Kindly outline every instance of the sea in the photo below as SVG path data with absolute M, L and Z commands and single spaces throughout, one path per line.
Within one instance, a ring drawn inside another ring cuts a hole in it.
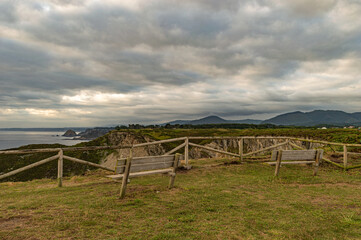
M 10 149 L 11 148 L 15 148 L 26 145 L 33 144 L 52 144 L 57 143 L 69 146 L 71 146 L 79 143 L 89 141 L 87 140 L 73 140 L 73 137 L 63 137 L 64 131 L 60 132 L 52 131 L 54 132 L 46 131 L 12 131 L 0 130 L 0 150 Z

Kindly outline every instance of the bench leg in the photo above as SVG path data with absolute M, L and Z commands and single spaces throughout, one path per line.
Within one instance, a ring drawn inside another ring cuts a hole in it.
M 278 176 L 280 167 L 281 166 L 282 150 L 279 150 L 277 154 L 277 158 L 275 172 L 275 176 Z
M 125 169 L 124 174 L 122 179 L 122 183 L 120 193 L 120 198 L 124 198 L 125 194 L 128 181 L 130 171 L 131 163 L 131 157 L 128 157 L 127 160 Z
M 180 155 L 178 154 L 176 154 L 174 160 L 173 166 L 173 170 L 170 174 L 170 179 L 169 183 L 168 188 L 173 188 L 176 175 L 176 169 L 177 171 Z
M 170 178 L 170 179 L 168 187 L 169 189 L 173 188 L 176 175 L 177 174 L 173 172 L 169 174 L 171 175 Z
M 318 151 L 316 153 L 316 157 L 314 165 L 314 169 L 313 176 L 316 176 L 317 175 L 319 166 L 320 158 L 321 153 Z

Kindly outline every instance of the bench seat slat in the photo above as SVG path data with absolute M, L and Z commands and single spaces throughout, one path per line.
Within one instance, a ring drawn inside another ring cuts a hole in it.
M 137 164 L 150 163 L 164 161 L 169 161 L 174 160 L 174 155 L 165 155 L 167 156 L 161 155 L 163 156 L 152 156 L 140 157 L 136 157 L 132 158 L 132 164 Z M 124 165 L 126 159 L 122 158 L 124 159 L 119 159 L 117 164 L 120 165 Z
M 130 173 L 143 171 L 159 169 L 169 168 L 173 166 L 173 162 L 159 162 L 161 163 L 149 164 L 132 164 L 130 169 Z M 126 167 L 117 167 L 116 169 L 116 173 L 119 174 L 123 173 L 125 168 Z
M 283 151 L 282 152 L 282 157 L 281 161 L 285 161 L 302 160 L 314 160 L 316 156 L 316 150 L 285 150 Z M 277 151 L 274 151 L 272 152 L 271 161 L 276 161 L 277 156 L 276 155 Z
M 173 168 L 167 168 L 165 169 L 161 169 L 149 171 L 137 172 L 131 173 L 130 172 L 129 177 L 136 177 L 148 175 L 154 174 L 158 174 L 172 172 Z M 114 175 L 110 175 L 106 176 L 106 177 L 114 179 L 122 179 L 124 174 L 116 174 Z

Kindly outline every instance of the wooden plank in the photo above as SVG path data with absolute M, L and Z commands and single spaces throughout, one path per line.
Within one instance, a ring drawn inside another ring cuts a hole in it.
M 59 155 L 58 162 L 58 173 L 57 177 L 58 181 L 58 187 L 62 187 L 63 170 L 63 150 L 60 150 L 58 154 Z
M 71 157 L 64 155 L 63 158 L 67 160 L 83 164 L 95 167 L 102 168 L 102 169 L 114 172 L 114 169 L 108 168 L 101 165 L 97 164 L 87 161 Z
M 133 146 L 129 145 L 125 145 L 123 146 L 99 146 L 79 147 L 74 147 L 62 148 L 63 151 L 83 151 L 102 150 L 106 150 L 119 149 L 119 147 L 124 148 L 130 148 Z M 60 148 L 45 148 L 41 149 L 30 149 L 14 150 L 10 150 L 0 151 L 0 154 L 29 154 L 36 153 L 55 152 L 59 152 L 60 150 Z
M 173 168 L 170 168 L 166 169 L 161 169 L 150 171 L 140 172 L 130 173 L 129 176 L 130 178 L 134 177 L 145 176 L 145 175 L 160 174 L 165 173 L 172 172 Z M 106 177 L 114 179 L 122 179 L 124 175 L 125 174 L 116 174 L 114 175 L 107 175 Z
M 182 148 L 185 147 L 186 143 L 182 143 L 182 144 L 176 147 L 164 154 L 165 155 L 170 155 Z
M 281 161 L 281 165 L 288 164 L 288 165 L 293 164 L 311 164 L 316 162 L 314 161 Z M 267 164 L 271 165 L 275 165 L 278 163 L 276 162 L 266 162 Z
M 34 163 L 18 169 L 12 171 L 4 174 L 2 175 L 0 175 L 0 180 L 5 178 L 30 169 L 41 165 L 57 159 L 58 159 L 59 155 L 57 153 L 57 155 L 50 157 Z
M 130 171 L 131 173 L 136 172 L 146 171 L 160 169 L 169 168 L 173 166 L 173 161 L 169 161 L 171 162 L 164 162 L 147 164 L 143 164 L 133 165 L 133 162 Z M 117 167 L 117 169 L 116 173 L 118 174 L 123 173 L 124 170 L 125 172 L 125 167 Z
M 314 160 L 316 156 L 316 150 L 284 150 L 282 156 L 282 161 L 303 160 Z M 272 153 L 271 160 L 272 161 L 276 161 L 275 155 L 273 154 Z
M 225 151 L 212 148 L 201 145 L 196 144 L 192 143 L 189 143 L 190 146 L 192 146 L 205 149 L 207 150 L 216 152 L 221 153 L 227 155 L 238 157 L 239 157 L 239 155 L 234 153 L 227 152 Z
M 287 142 L 282 142 L 284 143 L 281 143 L 268 147 L 252 152 L 248 153 L 243 155 L 244 157 L 259 153 L 264 151 L 268 151 L 268 150 L 282 146 L 288 144 Z
M 161 161 L 153 162 L 143 163 L 137 164 L 133 164 L 133 160 L 132 162 L 132 166 L 143 166 L 159 164 L 165 163 L 166 164 L 172 163 L 174 162 L 174 158 L 170 159 L 172 160 L 166 161 Z M 115 167 L 120 168 L 124 168 L 126 165 L 126 160 L 123 165 L 118 165 Z
M 159 156 L 152 156 L 136 157 L 132 158 L 132 165 L 137 164 L 149 163 L 158 162 L 169 161 L 173 161 L 175 155 L 161 155 Z M 117 165 L 124 165 L 125 163 L 125 159 L 123 158 L 121 159 L 119 159 Z
M 45 148 L 43 149 L 32 149 L 14 150 L 10 150 L 0 151 L 0 154 L 23 154 L 40 153 L 55 152 L 59 152 L 60 148 Z
M 188 140 L 227 140 L 234 139 L 238 139 L 241 137 L 233 136 L 234 137 L 230 136 L 212 137 L 206 137 L 198 136 L 200 137 L 196 136 L 187 137 L 190 139 Z

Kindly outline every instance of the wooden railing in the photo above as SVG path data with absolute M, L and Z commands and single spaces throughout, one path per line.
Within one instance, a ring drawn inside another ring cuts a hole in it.
M 62 187 L 63 171 L 63 159 L 74 162 L 91 166 L 114 172 L 115 170 L 92 162 L 64 155 L 64 151 L 83 151 L 106 150 L 111 150 L 142 147 L 159 144 L 181 141 L 181 144 L 164 154 L 165 155 L 170 155 L 184 148 L 184 155 L 183 166 L 188 169 L 190 169 L 189 158 L 189 148 L 192 147 L 198 148 L 230 156 L 239 158 L 241 162 L 255 162 L 253 161 L 246 161 L 246 159 L 251 159 L 255 158 L 254 155 L 269 151 L 273 149 L 286 146 L 297 149 L 303 150 L 304 148 L 293 142 L 296 141 L 316 143 L 328 146 L 342 146 L 344 151 L 340 152 L 335 151 L 335 153 L 343 155 L 343 165 L 335 162 L 325 157 L 322 158 L 322 160 L 333 165 L 347 170 L 361 167 L 361 165 L 357 165 L 349 166 L 348 159 L 348 155 L 361 155 L 361 153 L 353 152 L 348 152 L 348 147 L 361 147 L 361 144 L 348 144 L 331 142 L 291 137 L 280 137 L 264 136 L 260 137 L 248 136 L 244 136 L 240 137 L 183 137 L 143 143 L 128 145 L 106 146 L 75 147 L 61 148 L 26 149 L 20 150 L 10 150 L 0 151 L 0 155 L 5 154 L 17 154 L 40 153 L 49 153 L 53 152 L 58 154 L 4 174 L 0 175 L 0 180 L 52 161 L 58 160 L 58 172 L 57 176 L 58 182 L 58 186 Z M 236 140 L 238 144 L 238 153 L 231 152 L 202 145 L 191 142 L 193 140 Z M 274 145 L 249 152 L 245 152 L 244 145 L 245 145 L 244 140 L 252 140 L 259 141 L 263 139 L 275 139 L 283 141 Z

